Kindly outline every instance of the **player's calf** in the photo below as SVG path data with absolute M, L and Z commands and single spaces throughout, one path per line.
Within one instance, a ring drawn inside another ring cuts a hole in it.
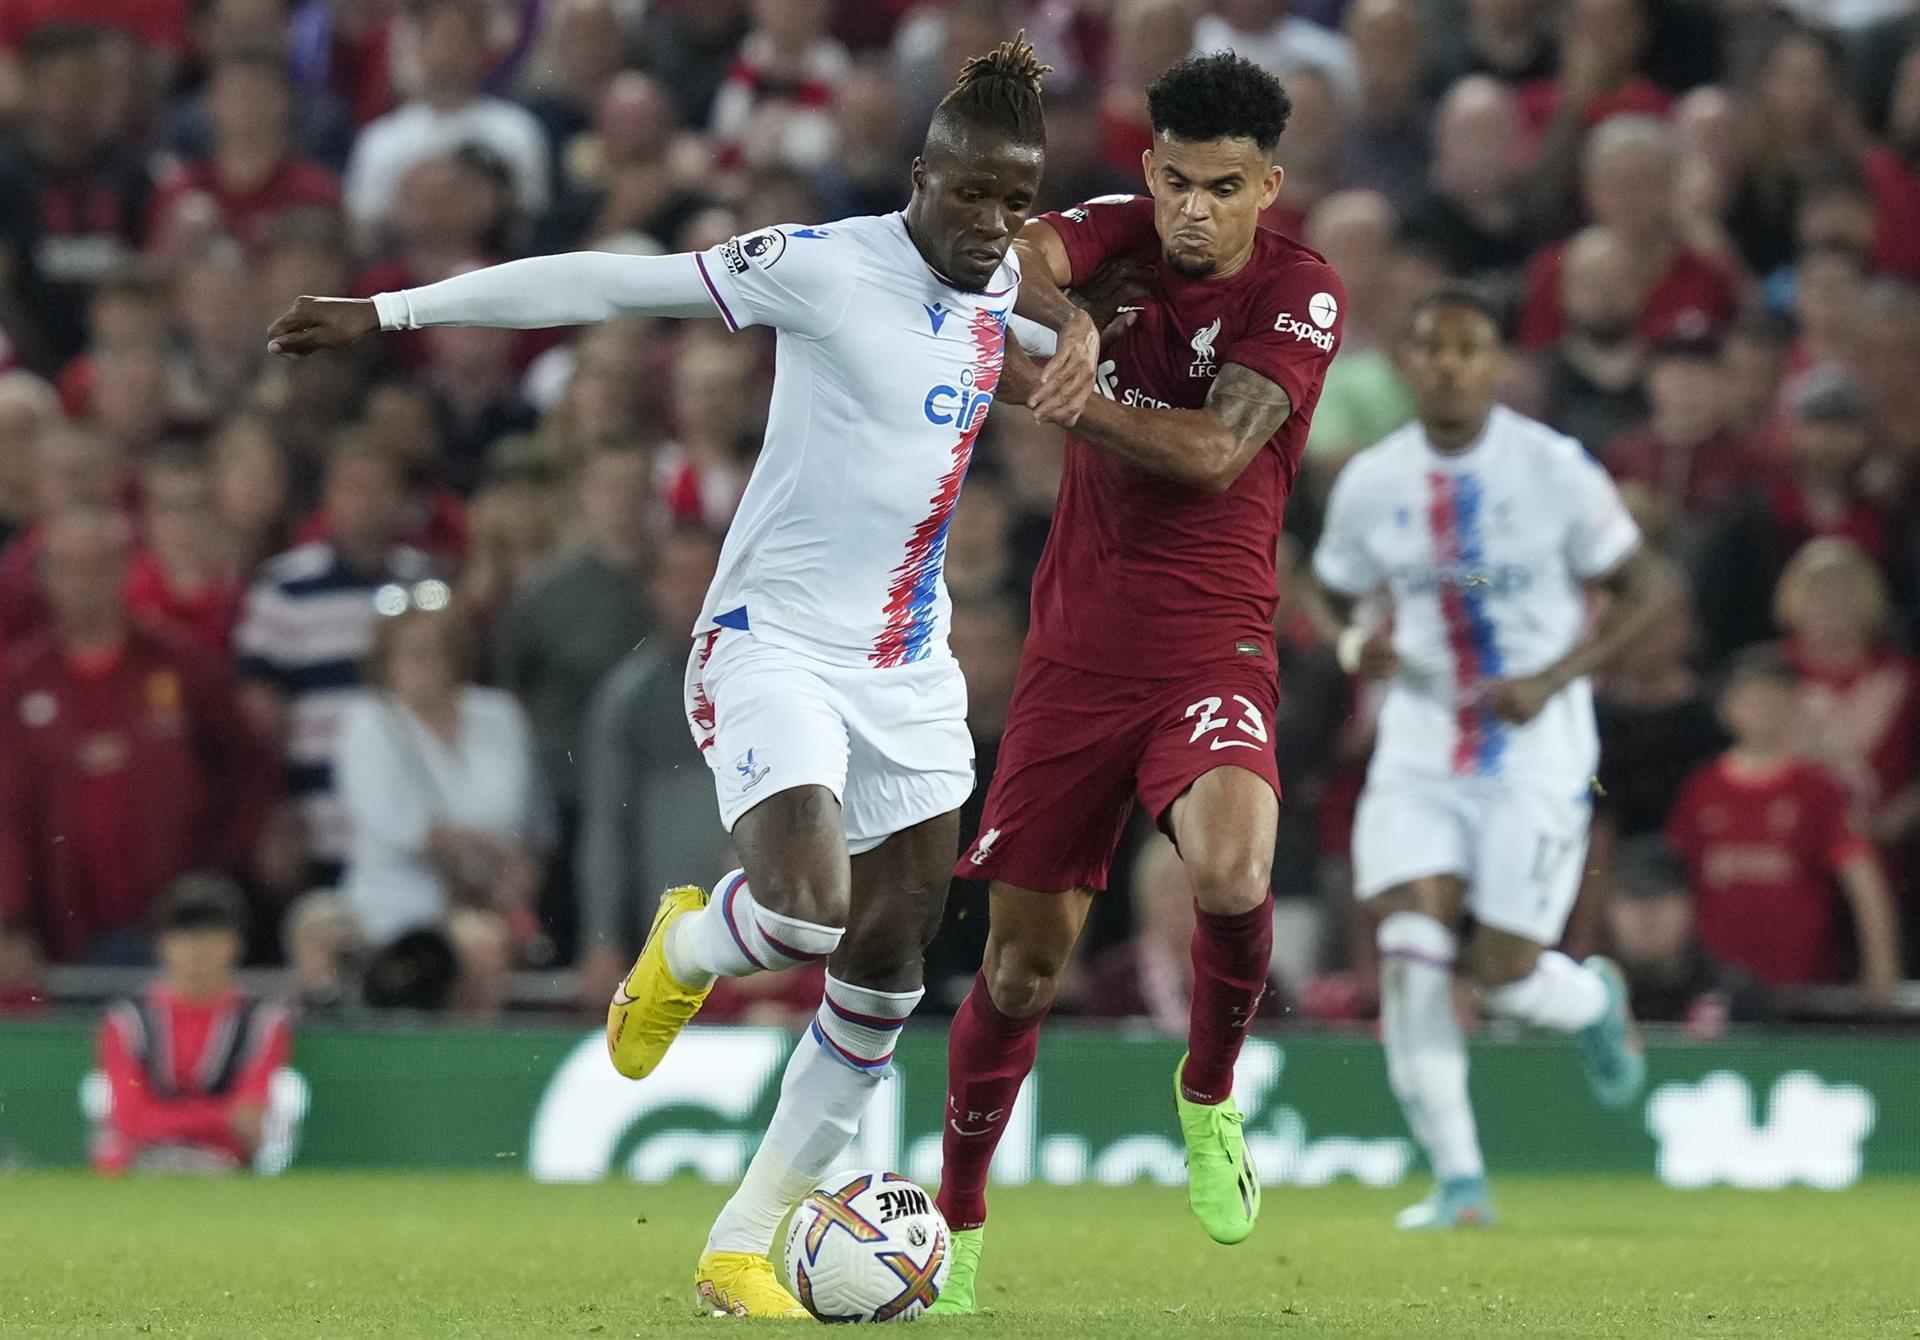
M 1577 1032 L 1601 1018 L 1608 1006 L 1607 986 L 1601 976 L 1555 950 L 1546 950 L 1536 943 L 1483 924 L 1474 932 L 1465 962 L 1484 1002 L 1496 1013 L 1554 1031 Z

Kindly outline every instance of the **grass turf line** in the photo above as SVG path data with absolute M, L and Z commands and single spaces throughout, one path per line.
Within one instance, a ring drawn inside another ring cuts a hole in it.
M 1389 1221 L 1411 1190 L 1269 1188 L 1261 1228 L 1247 1245 L 1225 1250 L 1205 1241 L 1176 1188 L 997 1190 L 982 1275 L 982 1317 L 923 1322 L 922 1336 L 1329 1336 L 1911 1337 L 1920 1334 L 1920 1292 L 1913 1288 L 1912 1226 L 1920 1220 L 1920 1183 L 1882 1180 L 1842 1193 L 1675 1192 L 1641 1180 L 1496 1178 L 1501 1227 L 1467 1234 L 1400 1236 Z M 688 1286 L 692 1264 L 723 1192 L 699 1185 L 544 1187 L 507 1175 L 357 1175 L 308 1173 L 261 1181 L 100 1180 L 78 1173 L 0 1177 L 0 1336 L 353 1337 L 714 1335 L 738 1324 L 699 1319 Z

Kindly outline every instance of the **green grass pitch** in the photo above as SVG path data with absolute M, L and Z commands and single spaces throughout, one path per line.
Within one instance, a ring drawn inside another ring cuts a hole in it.
M 1920 1225 L 1920 1183 L 1878 1182 L 1843 1193 L 1672 1192 L 1642 1180 L 1496 1179 L 1502 1226 L 1469 1234 L 1402 1237 L 1387 1225 L 1408 1191 L 1269 1188 L 1259 1231 L 1247 1245 L 1225 1250 L 1205 1241 L 1175 1189 L 998 1191 L 982 1276 L 984 1316 L 919 1323 L 925 1337 L 1014 1336 L 1344 1336 L 1871 1337 L 1920 1337 L 1915 1225 Z M 296 1174 L 268 1181 L 98 1180 L 80 1173 L 0 1176 L 0 1336 L 325 1337 L 655 1337 L 808 1329 L 806 1323 L 740 1323 L 699 1318 L 687 1286 L 694 1257 L 723 1194 L 706 1185 L 543 1187 L 514 1177 Z

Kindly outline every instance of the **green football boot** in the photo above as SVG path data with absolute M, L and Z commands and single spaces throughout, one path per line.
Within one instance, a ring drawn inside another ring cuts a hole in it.
M 1189 1206 L 1211 1239 L 1226 1245 L 1241 1243 L 1251 1234 L 1260 1211 L 1261 1188 L 1244 1139 L 1242 1115 L 1231 1096 L 1211 1106 L 1187 1099 L 1181 1081 L 1186 1059 L 1184 1055 L 1174 1077 L 1175 1102 L 1187 1150 Z

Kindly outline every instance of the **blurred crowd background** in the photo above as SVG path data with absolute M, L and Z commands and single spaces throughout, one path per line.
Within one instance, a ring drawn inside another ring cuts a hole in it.
M 716 878 L 728 854 L 680 702 L 688 635 L 763 429 L 774 347 L 767 332 L 638 320 L 578 331 L 429 330 L 294 364 L 265 354 L 264 328 L 299 293 L 372 295 L 521 255 L 582 247 L 639 253 L 705 248 L 747 229 L 900 208 L 926 117 L 963 60 L 1024 28 L 1050 64 L 1045 208 L 1139 187 L 1149 81 L 1187 52 L 1232 47 L 1282 74 L 1296 107 L 1278 153 L 1287 181 L 1268 222 L 1324 252 L 1348 285 L 1347 334 L 1318 410 L 1281 568 L 1293 580 L 1341 463 L 1411 416 L 1392 346 L 1409 301 L 1449 276 L 1482 285 L 1513 317 L 1508 402 L 1575 435 L 1620 479 L 1647 531 L 1693 578 L 1692 609 L 1604 679 L 1594 855 L 1569 940 L 1625 959 L 1643 1012 L 1694 1027 L 1891 1004 L 1891 963 L 1920 964 L 1914 849 L 1920 825 L 1920 667 L 1910 658 L 1920 567 L 1920 18 L 1910 0 L 4 0 L 0 6 L 0 1009 L 32 1012 L 97 989 L 101 969 L 150 965 L 163 926 L 240 923 L 236 949 L 314 1013 L 412 1006 L 486 1020 L 505 1009 L 597 1011 L 633 953 L 659 887 Z M 1354 935 L 1345 843 L 1370 740 L 1372 692 L 1346 681 L 1283 591 L 1276 1014 L 1355 1020 L 1373 1008 L 1367 937 Z M 1006 406 L 992 414 L 950 534 L 947 570 L 984 786 L 996 753 L 1060 466 L 1060 437 Z M 1191 913 L 1177 857 L 1143 825 L 1096 915 L 1071 1000 L 1184 1031 Z M 984 891 L 957 885 L 932 959 L 929 1007 L 958 1001 L 984 942 Z M 818 984 L 772 977 L 715 997 L 718 1017 L 787 1018 Z M 1870 915 L 1878 871 L 1903 916 L 1905 944 Z M 1779 766 L 1745 783 L 1720 763 L 1729 745 Z

